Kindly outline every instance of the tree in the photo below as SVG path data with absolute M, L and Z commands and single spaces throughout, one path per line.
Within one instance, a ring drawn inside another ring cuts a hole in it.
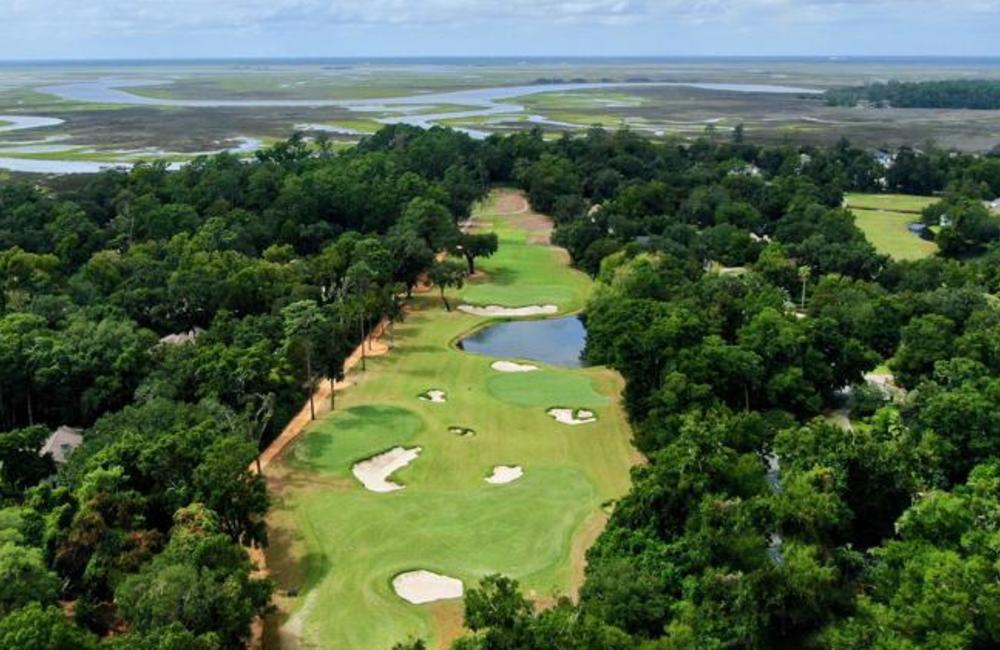
M 419 197 L 412 200 L 407 206 L 402 216 L 401 224 L 423 240 L 432 251 L 446 250 L 458 236 L 458 231 L 453 217 L 446 207 L 431 199 Z
M 482 257 L 489 258 L 498 251 L 498 238 L 495 233 L 469 234 L 467 233 L 460 236 L 457 243 L 451 248 L 455 254 L 464 256 L 468 265 L 468 275 L 474 275 L 475 271 L 474 260 L 478 257 Z
M 464 284 L 466 273 L 465 266 L 459 262 L 448 260 L 437 261 L 431 268 L 428 277 L 431 284 L 439 288 L 442 301 L 447 311 L 451 311 L 450 305 L 445 295 L 446 288 L 456 288 L 460 289 Z
M 193 481 L 195 489 L 194 498 L 212 510 L 218 517 L 220 531 L 230 536 L 235 543 L 266 545 L 267 531 L 263 518 L 270 506 L 264 479 L 259 473 L 252 473 L 247 470 L 248 466 L 258 455 L 257 447 L 252 443 L 235 437 L 218 438 L 205 452 L 204 459 L 194 472 Z
M 0 433 L 0 488 L 9 495 L 16 495 L 54 473 L 55 467 L 50 455 L 40 456 L 39 452 L 49 436 L 47 428 L 40 426 L 26 428 Z
M 46 568 L 40 549 L 20 546 L 9 542 L 0 546 L 0 616 L 4 616 L 30 603 L 38 603 L 42 605 L 50 605 L 55 603 L 59 588 L 59 582 L 57 576 Z
M 812 273 L 812 269 L 808 266 L 803 265 L 798 268 L 798 275 L 801 285 L 801 297 L 800 308 L 804 310 L 806 305 L 806 291 L 808 283 Z
M 244 550 L 224 535 L 210 531 L 190 532 L 181 530 L 176 532 L 163 552 L 139 572 L 126 578 L 115 592 L 115 601 L 123 618 L 136 633 L 147 635 L 159 635 L 163 629 L 178 625 L 193 635 L 217 634 L 223 648 L 243 648 L 249 636 L 252 619 L 268 612 L 272 588 L 269 582 L 250 577 L 253 567 Z
M 314 364 L 317 349 L 321 343 L 320 339 L 326 324 L 324 314 L 314 300 L 303 300 L 289 305 L 282 310 L 284 325 L 284 345 L 286 352 L 302 366 L 304 371 L 304 383 L 308 389 L 311 419 L 315 419 L 314 393 L 316 389 L 317 379 Z
M 81 628 L 72 624 L 63 611 L 56 607 L 44 607 L 37 603 L 32 603 L 0 619 L 0 647 L 22 650 L 95 650 L 98 646 L 96 638 Z

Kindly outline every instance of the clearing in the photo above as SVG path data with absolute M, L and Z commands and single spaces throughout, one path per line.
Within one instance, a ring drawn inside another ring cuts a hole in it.
M 454 597 L 416 605 L 402 598 L 394 586 L 397 577 L 418 571 L 446 577 L 468 587 L 494 571 L 517 578 L 531 597 L 551 603 L 553 594 L 574 594 L 582 574 L 584 552 L 603 526 L 602 505 L 626 493 L 635 453 L 630 444 L 631 433 L 618 399 L 624 383 L 618 374 L 604 368 L 562 368 L 535 362 L 536 372 L 499 373 L 488 359 L 456 349 L 453 343 L 491 318 L 444 310 L 436 294 L 415 294 L 407 320 L 396 327 L 396 347 L 387 355 L 368 359 L 368 372 L 352 371 L 347 378 L 352 386 L 338 395 L 337 410 L 314 423 L 265 470 L 276 504 L 270 516 L 268 566 L 279 587 L 279 613 L 268 622 L 265 646 L 379 650 L 411 637 L 425 638 L 432 647 L 443 647 L 461 631 L 462 602 Z M 469 304 L 515 307 L 554 303 L 560 316 L 582 310 L 592 285 L 587 277 L 568 267 L 566 251 L 547 245 L 547 220 L 527 209 L 515 193 L 502 189 L 477 209 L 476 222 L 500 235 L 500 252 L 479 264 L 484 273 L 452 297 Z M 386 493 L 369 492 L 351 472 L 355 464 L 396 448 L 421 448 L 419 459 L 394 471 L 389 479 L 407 488 Z M 545 412 L 561 404 L 585 409 L 599 420 L 585 427 L 565 426 Z M 447 393 L 447 403 L 415 400 L 430 387 Z M 508 485 L 494 485 L 483 478 L 512 479 L 518 471 L 523 473 Z M 516 465 L 530 462 L 527 472 Z
M 936 243 L 921 238 L 908 229 L 909 224 L 920 221 L 922 209 L 937 201 L 933 197 L 887 194 L 846 194 L 845 205 L 856 215 L 856 224 L 880 253 L 886 254 L 897 260 L 915 260 L 933 255 L 937 250 Z

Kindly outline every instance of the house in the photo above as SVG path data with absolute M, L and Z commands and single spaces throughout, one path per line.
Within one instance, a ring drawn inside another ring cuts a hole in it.
M 998 198 L 989 203 L 989 207 L 993 210 L 999 212 L 1000 212 L 1000 198 Z
M 758 166 L 748 163 L 729 171 L 729 176 L 743 176 L 755 178 L 763 176 L 763 171 Z
M 184 345 L 195 342 L 198 336 L 199 336 L 205 331 L 197 326 L 188 332 L 166 335 L 160 339 L 159 344 L 172 346 L 179 345 Z
M 879 149 L 871 152 L 871 155 L 877 163 L 879 163 L 883 168 L 888 169 L 894 165 L 896 156 L 891 152 Z
M 66 462 L 68 455 L 83 444 L 83 437 L 81 429 L 69 427 L 64 425 L 55 430 L 45 442 L 39 453 L 40 457 L 50 453 L 55 463 L 62 464 Z

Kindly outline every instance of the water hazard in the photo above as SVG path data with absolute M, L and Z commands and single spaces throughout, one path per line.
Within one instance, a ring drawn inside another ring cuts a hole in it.
M 508 359 L 532 360 L 557 366 L 575 368 L 583 366 L 582 354 L 586 343 L 586 330 L 582 321 L 576 316 L 555 319 L 502 322 L 485 328 L 462 340 L 458 347 L 468 352 Z

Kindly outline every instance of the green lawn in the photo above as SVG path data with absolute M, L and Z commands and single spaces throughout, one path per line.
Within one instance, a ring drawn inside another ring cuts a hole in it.
M 853 209 L 884 210 L 896 212 L 909 212 L 918 213 L 928 206 L 938 201 L 935 197 L 897 194 L 880 194 L 846 193 L 845 198 L 846 206 Z
M 576 540 L 592 535 L 605 503 L 628 490 L 631 459 L 630 432 L 617 398 L 623 386 L 620 376 L 604 368 L 566 369 L 541 365 L 538 372 L 503 374 L 490 369 L 492 359 L 456 350 L 451 343 L 488 319 L 444 310 L 435 292 L 415 296 L 414 311 L 396 331 L 396 349 L 386 356 L 369 359 L 367 372 L 348 376 L 358 384 L 338 397 L 338 411 L 314 424 L 281 460 L 267 469 L 275 497 L 268 564 L 281 589 L 298 589 L 299 595 L 278 600 L 291 617 L 282 634 L 300 638 L 306 648 L 385 650 L 409 636 L 421 636 L 437 647 L 461 630 L 461 602 L 457 600 L 414 606 L 400 599 L 391 588 L 392 577 L 406 570 L 427 569 L 462 579 L 468 588 L 487 573 L 499 572 L 518 578 L 531 595 L 540 599 L 571 592 L 579 576 L 584 545 Z M 487 275 L 451 299 L 516 306 L 537 303 L 557 303 L 562 313 L 582 309 L 590 288 L 589 279 L 567 267 L 564 251 L 528 241 L 528 226 L 533 226 L 537 242 L 537 216 L 496 216 L 486 204 L 478 212 L 501 235 L 501 252 L 481 264 Z M 391 477 L 407 489 L 382 495 L 366 491 L 350 474 L 352 463 L 398 445 L 422 447 L 420 458 Z M 552 406 L 593 409 L 599 422 L 575 427 L 559 423 L 545 413 Z M 484 480 L 496 465 L 522 465 L 524 477 L 508 485 L 489 485 Z M 446 403 L 422 402 L 416 396 L 431 388 L 447 391 Z M 452 427 L 472 428 L 477 435 L 465 438 L 448 430 Z M 267 632 L 268 645 L 276 645 L 276 626 Z
M 908 230 L 907 225 L 919 219 L 914 213 L 904 213 L 881 210 L 854 209 L 852 210 L 856 218 L 856 224 L 878 251 L 898 260 L 911 260 L 920 259 L 934 254 L 937 250 L 936 244 L 921 238 Z
M 529 226 L 537 229 L 538 215 L 527 214 L 510 216 L 494 220 L 490 229 L 501 237 L 501 246 L 497 254 L 487 259 L 477 260 L 477 270 L 485 271 L 485 277 L 473 279 L 460 293 L 461 299 L 471 304 L 482 305 L 526 306 L 540 304 L 556 304 L 562 313 L 578 311 L 583 308 L 590 290 L 591 281 L 586 275 L 567 266 L 568 258 L 563 250 L 530 243 L 532 236 L 541 236 L 542 232 L 526 230 Z

